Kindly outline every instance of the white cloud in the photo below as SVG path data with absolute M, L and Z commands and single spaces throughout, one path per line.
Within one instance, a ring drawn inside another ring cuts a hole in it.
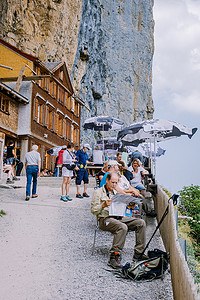
M 200 115 L 200 91 L 198 90 L 194 91 L 193 91 L 187 96 L 183 95 L 174 93 L 172 96 L 172 104 L 174 105 L 175 109 L 179 110 L 179 111 L 191 113 L 196 115 Z
M 190 0 L 161 0 L 156 2 L 154 11 L 155 25 L 155 52 L 153 68 L 153 94 L 155 106 L 162 101 L 168 101 L 169 105 L 180 111 L 180 112 L 187 111 L 191 114 L 200 114 L 199 102 L 200 102 L 200 46 L 200 1 Z

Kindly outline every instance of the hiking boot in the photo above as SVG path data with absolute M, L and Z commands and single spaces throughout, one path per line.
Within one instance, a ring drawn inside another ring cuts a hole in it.
M 66 198 L 69 200 L 67 201 L 72 201 L 73 199 L 68 195 L 66 195 Z
M 117 252 L 112 252 L 110 255 L 110 260 L 108 262 L 108 266 L 110 266 L 115 269 L 122 268 L 122 266 L 120 262 L 120 254 Z
M 83 192 L 83 197 L 88 197 L 86 198 L 90 197 L 86 192 L 84 194 Z
M 68 198 L 65 196 L 61 196 L 60 200 L 66 202 L 68 201 Z
M 76 194 L 76 198 L 83 198 L 83 196 L 79 193 L 80 194 Z
M 13 184 L 14 183 L 9 177 L 6 182 L 6 184 Z
M 14 175 L 13 180 L 16 181 L 21 180 L 15 176 Z
M 149 259 L 149 257 L 147 255 L 143 254 L 142 255 L 138 253 L 137 254 L 135 253 L 133 257 L 133 260 L 141 261 Z

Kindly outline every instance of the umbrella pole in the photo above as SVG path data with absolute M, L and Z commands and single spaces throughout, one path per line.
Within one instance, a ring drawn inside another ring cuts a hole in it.
M 154 177 L 156 177 L 156 141 L 155 132 L 154 135 Z
M 103 156 L 104 154 L 104 123 L 103 126 L 103 135 L 102 133 L 103 141 Z

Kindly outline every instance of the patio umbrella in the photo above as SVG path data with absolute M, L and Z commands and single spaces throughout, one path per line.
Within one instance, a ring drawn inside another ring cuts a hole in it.
M 141 143 L 149 141 L 154 142 L 155 139 L 158 142 L 178 137 L 182 135 L 187 135 L 191 139 L 197 130 L 197 128 L 191 129 L 183 125 L 173 121 L 161 120 L 158 119 L 154 120 L 148 120 L 141 122 L 135 123 L 125 128 L 118 133 L 118 140 L 121 140 L 124 145 L 129 145 L 136 146 Z
M 88 129 L 92 129 L 96 131 L 103 131 L 116 130 L 120 130 L 124 124 L 124 122 L 118 119 L 112 117 L 106 116 L 97 116 L 88 119 L 84 121 L 83 127 L 85 130 Z M 103 151 L 104 149 L 104 136 L 103 138 Z
M 95 116 L 97 117 L 93 117 L 86 120 L 83 125 L 84 129 L 93 129 L 96 131 L 102 131 L 117 130 L 121 129 L 124 124 L 125 123 L 121 121 L 115 118 L 114 118 L 107 116 Z
M 112 151 L 113 153 L 117 152 L 121 144 L 121 143 L 119 140 L 118 142 L 116 138 L 114 139 L 110 138 L 112 139 L 97 140 L 97 144 L 95 145 L 102 147 L 103 147 L 104 144 L 104 150 L 108 150 L 107 152 L 111 153 Z
M 159 142 L 173 138 L 179 137 L 182 135 L 186 135 L 191 139 L 197 130 L 197 128 L 191 129 L 183 125 L 173 121 L 161 120 L 158 119 L 154 120 L 148 120 L 141 122 L 136 123 L 129 126 L 125 128 L 118 133 L 118 137 L 117 139 L 121 141 L 124 145 L 128 145 L 137 146 L 144 142 L 154 143 L 154 153 L 155 151 L 156 142 Z M 154 154 L 155 160 L 154 158 L 154 176 L 156 171 L 156 158 Z
M 65 145 L 61 146 L 57 146 L 52 148 L 47 151 L 47 154 L 54 156 L 58 156 L 60 150 L 64 148 L 65 147 L 66 149 L 67 146 L 63 146 Z
M 149 141 L 154 142 L 155 139 L 158 142 L 162 142 L 162 141 L 178 137 L 182 135 L 187 135 L 191 139 L 197 130 L 197 128 L 191 129 L 183 125 L 173 121 L 161 120 L 157 119 L 155 120 L 148 120 L 141 122 L 135 123 L 125 128 L 118 133 L 117 140 L 121 140 L 124 145 L 136 146 L 144 142 Z
M 137 146 L 139 147 L 131 146 L 127 146 L 128 153 L 129 152 L 135 152 L 133 151 L 137 150 L 142 153 L 143 156 L 147 157 L 151 156 L 151 148 L 152 150 L 154 145 L 151 142 L 151 146 L 150 143 L 142 143 Z M 158 145 L 156 145 L 155 153 L 156 157 L 159 157 L 165 154 L 166 150 L 162 148 Z

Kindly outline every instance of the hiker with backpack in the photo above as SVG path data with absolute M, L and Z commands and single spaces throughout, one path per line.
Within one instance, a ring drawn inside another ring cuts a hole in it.
M 99 228 L 104 231 L 109 231 L 114 235 L 113 242 L 112 246 L 110 250 L 110 258 L 108 262 L 108 265 L 115 269 L 122 267 L 120 260 L 121 253 L 125 243 L 127 231 L 130 230 L 135 231 L 136 237 L 136 243 L 135 245 L 133 259 L 140 260 L 148 259 L 146 255 L 142 253 L 145 247 L 146 239 L 146 225 L 144 220 L 133 217 L 109 216 L 109 207 L 112 202 L 112 198 L 116 193 L 115 189 L 118 183 L 118 176 L 116 172 L 112 172 L 107 175 L 106 184 L 99 188 L 94 191 L 91 206 L 91 212 L 96 215 L 99 223 Z

